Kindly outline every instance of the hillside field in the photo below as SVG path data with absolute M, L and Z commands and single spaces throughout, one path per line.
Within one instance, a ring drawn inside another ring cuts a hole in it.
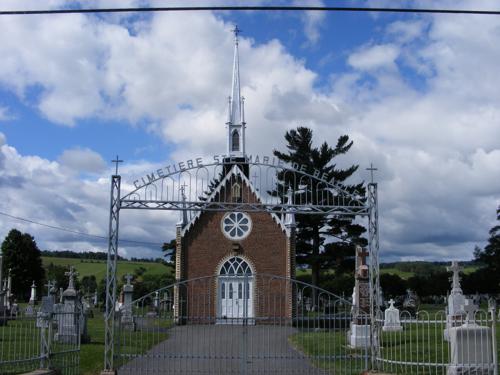
M 74 266 L 79 275 L 80 280 L 85 276 L 95 275 L 97 281 L 106 278 L 106 261 L 83 259 L 68 258 L 48 257 L 42 257 L 43 266 L 46 267 L 51 263 L 67 267 Z M 134 270 L 142 267 L 147 270 L 143 273 L 153 275 L 167 273 L 172 273 L 172 268 L 160 263 L 147 262 L 117 261 L 117 276 L 119 280 L 120 278 L 128 273 L 134 274 Z

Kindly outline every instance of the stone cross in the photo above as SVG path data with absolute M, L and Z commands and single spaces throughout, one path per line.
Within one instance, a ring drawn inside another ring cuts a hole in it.
M 395 301 L 391 298 L 388 302 L 389 302 L 390 306 L 389 308 L 393 309 L 394 307 L 395 309 L 394 305 Z
M 133 277 L 129 272 L 126 276 L 125 274 L 125 278 L 127 281 L 127 285 L 131 285 L 131 281 L 133 278 Z
M 467 315 L 466 319 L 466 323 L 474 323 L 475 321 L 475 312 L 477 311 L 477 307 L 469 300 L 466 300 L 465 306 L 463 307 L 464 311 Z
M 48 279 L 47 284 L 44 285 L 47 287 L 47 296 L 50 296 L 50 291 L 51 289 L 54 285 L 50 279 L 49 281 Z
M 366 249 L 362 248 L 360 249 L 362 250 L 358 250 L 358 255 L 361 259 L 361 265 L 366 265 L 366 259 L 369 255 L 369 253 Z
M 447 271 L 452 272 L 453 272 L 452 281 L 452 294 L 460 293 L 461 295 L 462 291 L 460 284 L 460 281 L 459 272 L 463 270 L 463 267 L 459 266 L 458 262 L 456 261 L 452 261 L 452 265 L 448 267 L 447 266 Z
M 70 266 L 70 270 L 69 272 L 65 272 L 65 276 L 69 276 L 69 280 L 68 289 L 74 289 L 74 277 L 77 276 L 78 276 L 78 274 L 75 270 L 73 266 Z

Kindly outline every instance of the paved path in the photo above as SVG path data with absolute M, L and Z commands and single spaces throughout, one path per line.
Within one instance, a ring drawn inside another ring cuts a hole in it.
M 169 332 L 169 338 L 153 348 L 140 358 L 135 359 L 119 369 L 119 375 L 166 374 L 326 374 L 311 365 L 306 357 L 291 347 L 287 337 L 297 331 L 291 327 L 281 327 L 261 325 L 251 326 L 223 325 L 188 325 L 174 327 Z

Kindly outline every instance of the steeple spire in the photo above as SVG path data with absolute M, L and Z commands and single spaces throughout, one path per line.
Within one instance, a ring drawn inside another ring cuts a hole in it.
M 237 156 L 245 156 L 245 130 L 244 109 L 243 107 L 244 99 L 241 95 L 240 85 L 239 62 L 239 41 L 238 36 L 241 31 L 236 24 L 232 31 L 234 34 L 234 52 L 233 65 L 232 80 L 231 95 L 229 98 L 229 108 L 227 125 L 228 127 L 228 155 Z
M 232 30 L 234 34 L 234 49 L 233 70 L 232 83 L 230 116 L 230 120 L 232 124 L 237 124 L 241 123 L 241 100 L 240 83 L 239 66 L 238 35 L 241 31 L 237 26 Z

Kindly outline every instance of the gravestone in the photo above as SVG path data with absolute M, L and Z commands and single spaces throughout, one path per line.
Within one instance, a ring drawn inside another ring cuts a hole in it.
M 135 330 L 135 324 L 133 316 L 132 302 L 133 290 L 133 286 L 131 283 L 132 275 L 128 274 L 126 276 L 127 283 L 123 287 L 123 294 L 124 298 L 123 305 L 121 309 L 121 321 L 122 327 L 128 330 Z
M 13 299 L 12 292 L 12 280 L 11 269 L 10 267 L 8 271 L 7 284 L 5 298 L 5 306 L 9 312 L 10 309 L 11 311 L 12 297 Z
M 93 305 L 95 308 L 98 304 L 98 298 L 97 289 L 94 293 L 93 300 L 92 299 Z
M 464 307 L 466 303 L 466 299 L 461 288 L 460 282 L 460 278 L 459 273 L 464 269 L 459 265 L 457 261 L 453 261 L 451 266 L 446 268 L 448 271 L 453 272 L 452 281 L 452 289 L 450 294 L 448 298 L 448 317 L 454 317 L 458 316 L 461 320 L 464 315 Z
M 28 304 L 28 305 L 25 310 L 25 316 L 30 317 L 31 317 L 35 316 L 36 312 L 35 307 L 34 308 L 36 301 L 36 287 L 35 282 L 34 280 L 31 287 L 31 291 L 30 298 Z
M 411 316 L 415 316 L 419 306 L 419 298 L 417 294 L 410 289 L 407 289 L 407 292 L 402 305 L 403 309 L 408 312 Z
M 390 307 L 385 310 L 384 315 L 385 319 L 384 320 L 383 331 L 402 331 L 403 327 L 401 326 L 400 319 L 399 310 L 393 306 L 395 301 L 392 299 L 389 301 Z
M 58 325 L 58 331 L 55 336 L 55 341 L 62 343 L 76 344 L 79 342 L 80 328 L 80 309 L 79 303 L 74 285 L 74 278 L 77 274 L 71 266 L 70 271 L 65 273 L 65 275 L 69 276 L 69 281 L 68 288 L 62 293 L 63 303 L 56 305 L 55 309 Z
M 351 348 L 364 348 L 368 346 L 370 342 L 370 327 L 369 323 L 370 301 L 370 294 L 368 264 L 367 266 L 366 259 L 369 253 L 357 245 L 356 250 L 355 273 L 355 285 L 353 295 L 353 299 L 352 320 L 350 329 L 348 332 L 348 341 Z
M 492 349 L 492 335 L 491 328 L 476 324 L 475 319 L 476 306 L 471 301 L 467 300 L 464 309 L 466 316 L 465 323 L 461 326 L 449 328 L 450 354 L 450 363 L 447 369 L 447 375 L 493 375 L 495 370 Z
M 460 326 L 464 322 L 465 316 L 465 312 L 464 308 L 466 304 L 467 300 L 463 294 L 460 283 L 460 277 L 459 273 L 464 269 L 460 266 L 457 261 L 452 261 L 451 266 L 447 267 L 447 271 L 452 272 L 453 274 L 451 279 L 452 281 L 452 288 L 450 293 L 448 297 L 447 314 L 447 327 L 444 332 L 444 336 L 445 340 L 449 341 L 449 328 L 454 327 Z

